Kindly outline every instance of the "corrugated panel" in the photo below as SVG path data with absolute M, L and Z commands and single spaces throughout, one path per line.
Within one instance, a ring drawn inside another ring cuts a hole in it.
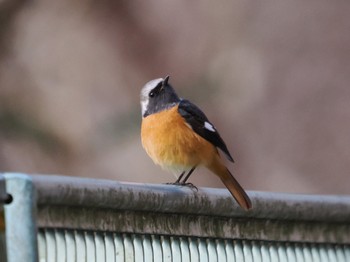
M 338 261 L 342 262 L 350 261 L 350 245 L 294 243 L 240 240 L 207 239 L 202 238 L 128 234 L 55 229 L 41 229 L 38 234 L 39 252 L 40 262 L 83 261 L 99 262 L 104 261 L 108 262 L 129 261 L 210 261 L 226 262 L 245 261 L 263 262 L 282 261 L 290 262 L 309 261 L 331 262 Z

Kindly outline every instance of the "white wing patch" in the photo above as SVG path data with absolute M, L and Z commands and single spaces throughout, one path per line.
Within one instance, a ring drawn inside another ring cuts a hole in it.
M 212 132 L 216 132 L 215 128 L 214 127 L 211 123 L 207 122 L 204 123 L 204 128 Z

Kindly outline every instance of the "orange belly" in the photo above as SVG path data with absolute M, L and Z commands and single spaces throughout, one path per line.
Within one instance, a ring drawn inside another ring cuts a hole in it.
M 143 118 L 141 128 L 141 136 L 142 144 L 147 153 L 152 159 L 157 164 L 164 168 L 179 172 L 185 171 L 195 166 L 202 165 L 206 166 L 212 162 L 212 160 L 218 156 L 217 149 L 209 142 L 195 133 L 178 112 L 178 106 L 175 106 L 169 109 Z

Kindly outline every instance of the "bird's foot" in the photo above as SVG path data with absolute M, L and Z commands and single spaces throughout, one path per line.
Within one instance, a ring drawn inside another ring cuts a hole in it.
M 180 186 L 190 187 L 188 188 L 193 189 L 197 191 L 198 193 L 198 188 L 192 183 L 188 182 L 186 183 L 180 183 Z
M 184 182 L 186 183 L 180 182 L 169 182 L 165 184 L 170 185 L 180 186 L 189 187 L 191 189 L 193 189 L 197 191 L 198 193 L 198 188 L 192 183 L 186 182 L 188 183 Z
M 174 185 L 179 186 L 183 184 L 179 182 L 168 182 L 164 184 L 169 185 Z

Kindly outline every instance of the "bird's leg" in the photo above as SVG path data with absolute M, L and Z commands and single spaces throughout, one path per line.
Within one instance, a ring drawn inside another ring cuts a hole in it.
M 169 184 L 182 186 L 186 186 L 196 190 L 197 192 L 198 190 L 198 189 L 193 183 L 187 182 L 187 181 L 195 169 L 196 167 L 195 165 L 187 174 L 183 180 L 181 182 L 181 180 L 185 174 L 185 172 L 182 172 L 180 176 L 178 178 L 174 183 L 166 183 Z
M 184 175 L 185 175 L 185 171 L 183 171 L 175 182 L 174 184 L 181 184 L 181 180 Z
M 173 182 L 169 182 L 165 184 L 174 185 L 179 185 L 182 183 L 180 182 L 185 173 L 185 172 L 186 171 L 182 172 L 175 182 L 171 183 Z
M 188 173 L 184 179 L 183 178 L 182 182 L 178 181 L 182 184 L 186 184 L 186 182 L 189 178 L 195 169 L 196 167 L 195 165 Z M 183 173 L 181 177 L 182 177 L 184 173 Z
M 187 182 L 187 181 L 195 169 L 196 167 L 195 165 L 188 173 L 185 178 L 181 181 L 180 180 L 180 185 L 182 186 L 186 186 L 191 188 L 192 189 L 196 189 L 194 190 L 198 191 L 198 189 L 193 183 Z

